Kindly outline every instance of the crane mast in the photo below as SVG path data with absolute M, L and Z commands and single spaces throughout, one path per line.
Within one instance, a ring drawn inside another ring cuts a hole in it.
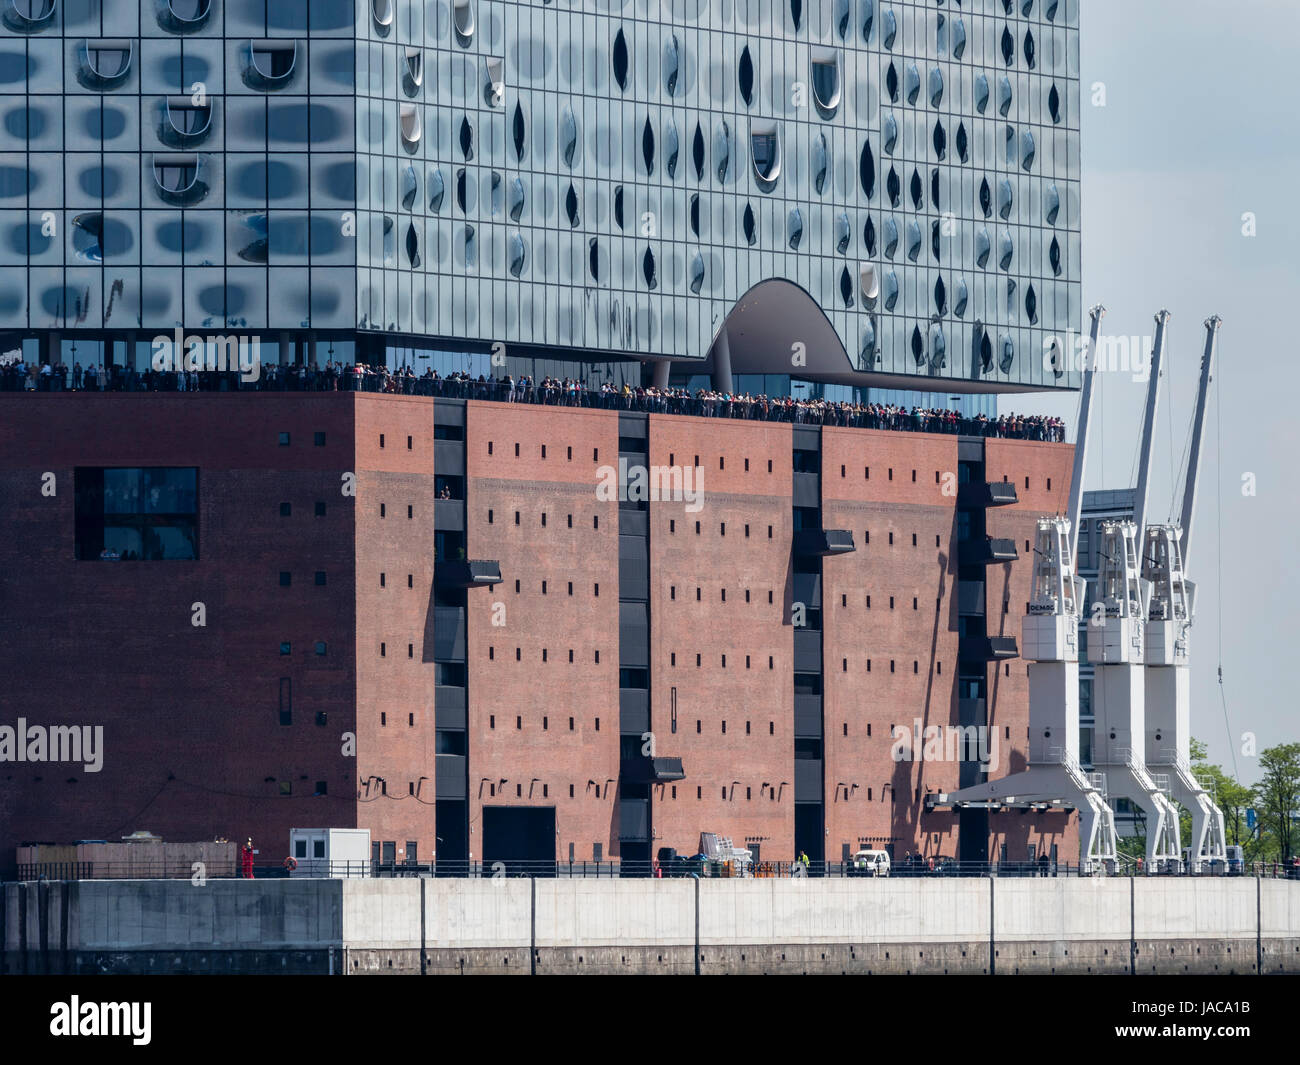
M 1223 814 L 1193 773 L 1190 763 L 1190 705 L 1189 632 L 1195 612 L 1195 585 L 1186 579 L 1187 555 L 1198 484 L 1204 425 L 1221 320 L 1216 315 L 1205 322 L 1206 333 L 1179 524 L 1156 524 L 1146 530 L 1142 571 L 1152 590 L 1145 637 L 1147 647 L 1145 689 L 1147 714 L 1145 743 L 1147 763 L 1170 777 L 1172 797 L 1192 813 L 1192 828 L 1189 852 L 1190 872 L 1200 872 L 1203 864 L 1226 861 L 1226 841 Z
M 1093 616 L 1089 618 L 1089 659 L 1094 662 L 1093 703 L 1095 722 L 1093 764 L 1106 770 L 1110 798 L 1126 797 L 1145 813 L 1147 830 L 1147 873 L 1157 872 L 1161 864 L 1181 861 L 1178 815 L 1169 798 L 1167 779 L 1154 780 L 1145 767 L 1145 632 L 1148 594 L 1143 581 L 1138 547 L 1143 538 L 1161 369 L 1167 340 L 1168 310 L 1155 315 L 1156 327 L 1141 440 L 1133 520 L 1105 521 L 1100 525 L 1100 562 Z
M 1028 660 L 1030 747 L 1028 769 L 999 779 L 931 798 L 931 806 L 1073 806 L 1080 815 L 1080 866 L 1097 872 L 1118 858 L 1113 814 L 1106 800 L 1104 775 L 1085 773 L 1079 764 L 1079 681 L 1078 636 L 1084 587 L 1075 570 L 1075 546 L 1088 444 L 1093 380 L 1100 323 L 1106 308 L 1093 307 L 1089 352 L 1084 365 L 1079 425 L 1075 449 L 1071 493 L 1066 515 L 1040 519 L 1037 524 L 1031 604 L 1022 624 L 1022 655 Z

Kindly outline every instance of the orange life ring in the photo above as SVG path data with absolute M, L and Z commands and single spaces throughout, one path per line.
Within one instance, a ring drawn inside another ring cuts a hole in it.
M 295 858 L 291 856 L 285 858 L 283 865 L 286 869 L 292 872 L 297 868 L 297 862 Z

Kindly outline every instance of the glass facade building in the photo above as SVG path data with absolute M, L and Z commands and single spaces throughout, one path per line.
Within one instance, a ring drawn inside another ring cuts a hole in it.
M 11 336 L 130 342 L 175 329 L 263 333 L 283 361 L 332 353 L 382 359 L 388 347 L 487 352 L 573 362 L 704 360 L 748 296 L 774 280 L 798 287 L 789 312 L 830 333 L 807 378 L 941 393 L 1078 387 L 1077 373 L 1050 365 L 1051 338 L 1081 328 L 1078 0 L 971 0 L 938 4 L 880 0 L 595 0 L 0 0 L 0 330 Z M 730 363 L 742 375 L 763 337 L 731 338 Z

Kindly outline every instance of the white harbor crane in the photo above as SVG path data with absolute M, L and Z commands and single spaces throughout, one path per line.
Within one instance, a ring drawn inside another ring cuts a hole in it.
M 1095 663 L 1093 687 L 1094 733 L 1093 764 L 1106 772 L 1110 800 L 1126 796 L 1146 817 L 1146 871 L 1150 874 L 1181 862 L 1178 813 L 1167 793 L 1171 787 L 1166 774 L 1156 780 L 1146 768 L 1145 641 L 1149 587 L 1143 580 L 1138 545 L 1143 543 L 1159 382 L 1170 314 L 1164 309 L 1156 315 L 1156 335 L 1152 354 L 1138 468 L 1133 520 L 1103 521 L 1100 527 L 1100 565 L 1095 598 L 1088 622 L 1089 660 Z
M 1074 806 L 1080 817 L 1080 866 L 1089 871 L 1102 871 L 1118 858 L 1113 814 L 1107 802 L 1105 774 L 1084 772 L 1079 763 L 1079 678 L 1078 637 L 1084 588 L 1074 564 L 1088 443 L 1093 380 L 1100 323 L 1106 309 L 1093 307 L 1090 344 L 1086 354 L 1070 496 L 1066 516 L 1039 520 L 1037 524 L 1032 600 L 1022 625 L 1022 656 L 1028 660 L 1030 744 L 1028 768 L 1007 777 L 930 797 L 930 806 L 1031 808 L 1046 809 Z
M 1205 322 L 1206 334 L 1179 523 L 1155 524 L 1147 528 L 1143 557 L 1143 575 L 1152 588 L 1145 635 L 1146 643 L 1146 762 L 1155 771 L 1169 776 L 1172 797 L 1192 813 L 1192 826 L 1189 847 L 1189 872 L 1198 874 L 1205 863 L 1226 862 L 1226 840 L 1223 814 L 1193 774 L 1190 763 L 1190 736 L 1189 632 L 1195 612 L 1196 586 L 1185 578 L 1199 476 L 1199 466 L 1209 390 L 1221 321 L 1216 315 Z

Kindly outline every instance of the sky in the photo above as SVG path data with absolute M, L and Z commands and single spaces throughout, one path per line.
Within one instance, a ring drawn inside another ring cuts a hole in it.
M 1300 224 L 1295 187 L 1300 168 L 1300 95 L 1295 74 L 1300 5 L 1289 0 L 1081 0 L 1083 306 L 1106 305 L 1103 335 L 1154 337 L 1156 311 L 1171 311 L 1151 479 L 1149 519 L 1164 521 L 1182 506 L 1170 490 L 1187 441 L 1205 335 L 1203 321 L 1214 313 L 1223 317 L 1187 575 L 1200 588 L 1191 641 L 1192 733 L 1209 745 L 1211 759 L 1249 784 L 1259 780 L 1258 751 L 1281 742 L 1300 742 L 1296 671 L 1300 561 L 1297 550 L 1300 490 L 1300 350 L 1292 349 L 1297 324 L 1286 316 L 1300 306 Z M 1085 483 L 1088 491 L 1131 486 L 1147 387 L 1126 373 L 1098 373 Z M 1074 429 L 1078 395 L 1003 398 L 1001 407 L 1061 416 Z M 1104 87 L 1104 106 L 1092 106 L 1098 84 Z M 1254 236 L 1245 235 L 1247 213 L 1254 217 Z

